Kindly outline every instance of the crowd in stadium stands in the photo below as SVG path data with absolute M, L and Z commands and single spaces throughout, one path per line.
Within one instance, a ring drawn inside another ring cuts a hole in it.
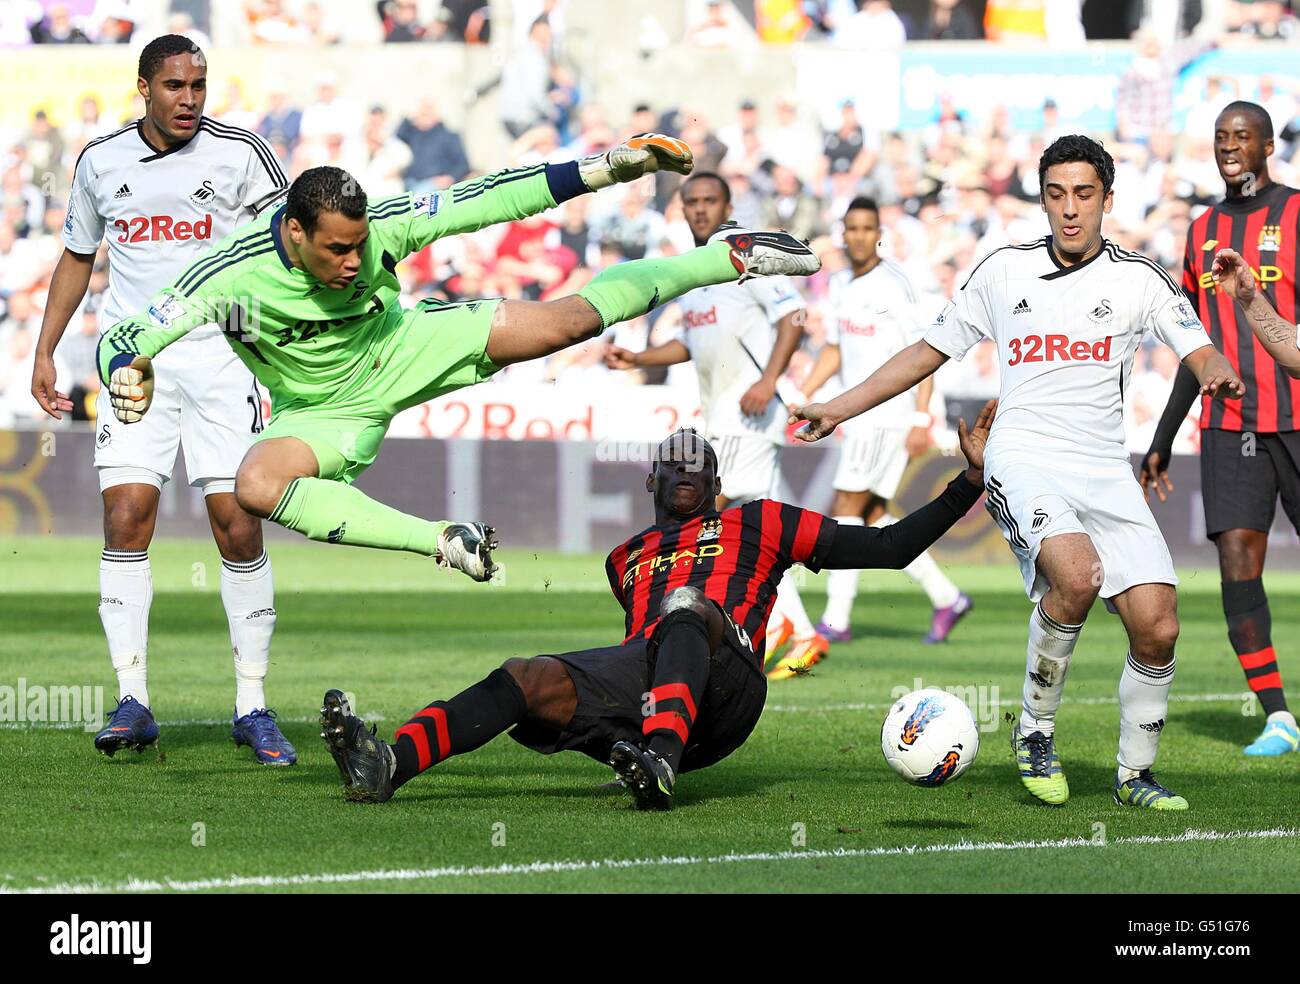
M 1038 238 L 1047 228 L 1037 202 L 1037 159 L 1047 143 L 1064 131 L 1056 105 L 1046 100 L 1037 128 L 1013 130 L 1006 109 L 975 121 L 945 104 L 919 133 L 882 133 L 864 130 L 853 102 L 844 102 L 833 125 L 823 128 L 789 96 L 764 105 L 745 100 L 730 118 L 713 120 L 688 106 L 639 105 L 627 119 L 611 119 L 602 103 L 584 97 L 555 55 L 565 13 L 559 0 L 518 0 L 516 7 L 538 14 L 516 30 L 501 87 L 500 120 L 512 141 L 507 161 L 470 161 L 460 135 L 445 124 L 435 100 L 426 98 L 406 117 L 350 97 L 328 73 L 299 90 L 271 83 L 263 105 L 252 107 L 236 82 L 208 97 L 209 115 L 259 132 L 271 143 L 291 177 L 314 165 L 335 164 L 352 172 L 371 196 L 434 191 L 487 169 L 593 154 L 634 133 L 656 130 L 679 135 L 695 149 L 698 170 L 717 170 L 730 183 L 736 220 L 750 227 L 782 227 L 810 240 L 824 258 L 824 271 L 803 285 L 810 302 L 805 343 L 790 365 L 787 393 L 796 393 L 824 338 L 826 279 L 844 264 L 837 248 L 838 221 L 850 199 L 866 193 L 880 202 L 885 250 L 906 268 L 928 317 L 939 310 L 979 258 L 997 246 Z M 1258 100 L 1270 110 L 1278 134 L 1273 179 L 1300 184 L 1300 94 L 1294 79 L 1262 79 L 1258 90 L 1240 91 L 1232 78 L 1209 78 L 1203 100 L 1176 135 L 1172 130 L 1172 80 L 1196 43 L 1185 51 L 1138 33 L 1134 61 L 1117 94 L 1118 132 L 1101 135 L 1117 161 L 1115 206 L 1105 228 L 1108 238 L 1153 257 L 1180 277 L 1186 229 L 1197 211 L 1223 194 L 1211 149 L 1212 123 L 1220 107 L 1237 97 Z M 568 202 L 550 214 L 437 243 L 399 268 L 409 303 L 423 296 L 546 298 L 572 293 L 607 264 L 691 248 L 672 176 L 660 176 Z M 35 422 L 41 415 L 29 392 L 32 356 L 49 278 L 61 251 L 61 229 L 73 163 L 84 143 L 119 126 L 88 97 L 77 121 L 56 129 L 41 111 L 0 160 L 0 426 Z M 500 380 L 617 385 L 657 382 L 692 385 L 689 364 L 653 374 L 612 373 L 602 365 L 603 339 L 539 362 L 509 368 Z M 60 384 L 74 394 L 79 419 L 94 405 L 97 313 L 108 278 L 102 261 L 96 268 L 83 311 L 74 318 L 57 353 Z M 758 1 L 760 32 L 784 30 L 781 41 L 819 30 L 850 44 L 854 17 L 894 17 L 887 0 L 866 0 L 855 13 L 848 2 L 784 3 Z M 1128 393 L 1131 449 L 1145 449 L 1178 367 L 1171 351 L 1155 346 L 1139 351 Z M 423 41 L 468 31 L 485 40 L 488 20 L 469 27 L 485 2 L 444 2 L 441 34 L 397 2 L 376 5 L 389 41 Z M 997 392 L 996 356 L 986 346 L 939 376 L 951 420 Z M 255 35 L 267 43 L 328 43 L 328 23 L 287 22 L 277 2 L 246 3 Z M 618 344 L 632 349 L 664 341 L 680 328 L 676 305 L 664 305 L 649 317 L 615 329 Z M 988 30 L 1000 4 L 993 0 L 981 26 L 948 0 L 933 0 L 927 35 Z M 714 44 L 726 35 L 731 4 L 704 3 L 701 22 L 687 28 L 691 42 Z M 94 33 L 101 42 L 130 34 L 129 4 L 100 4 L 108 13 Z M 52 5 L 32 36 L 69 38 L 76 28 Z M 1266 0 L 1242 7 L 1284 7 Z M 1189 425 L 1180 448 L 1195 438 Z

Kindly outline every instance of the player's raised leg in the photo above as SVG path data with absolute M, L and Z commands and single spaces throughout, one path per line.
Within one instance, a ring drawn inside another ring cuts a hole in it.
M 1300 750 L 1300 731 L 1287 705 L 1281 676 L 1271 636 L 1271 613 L 1262 578 L 1267 546 L 1267 532 L 1249 529 L 1229 529 L 1214 537 L 1220 560 L 1222 599 L 1230 643 L 1245 674 L 1248 684 L 1267 717 L 1262 733 L 1243 751 L 1251 756 L 1276 756 Z
M 140 750 L 158 741 L 159 729 L 152 713 L 147 683 L 148 624 L 153 594 L 148 548 L 154 532 L 162 478 L 154 475 L 149 483 L 138 480 L 145 476 L 145 469 L 100 468 L 104 512 L 105 544 L 100 563 L 100 616 L 108 644 L 111 661 L 118 680 L 118 705 L 101 731 L 93 738 L 96 749 L 110 756 L 120 749 Z
M 1150 583 L 1135 585 L 1112 599 L 1129 635 L 1130 647 L 1119 685 L 1120 735 L 1114 798 L 1118 804 L 1165 810 L 1184 810 L 1188 808 L 1187 800 L 1162 786 L 1152 772 L 1168 713 L 1169 694 L 1175 670 L 1175 646 L 1179 631 L 1176 591 L 1172 584 Z
M 1038 799 L 1053 806 L 1065 803 L 1070 791 L 1054 742 L 1056 713 L 1060 705 L 1071 658 L 1083 624 L 1102 584 L 1100 559 L 1088 535 L 1072 531 L 1042 540 L 1036 562 L 1038 574 L 1047 581 L 1048 589 L 1030 614 L 1026 668 L 1021 715 L 1012 732 L 1012 745 L 1023 785 Z
M 449 700 L 432 702 L 397 730 L 392 745 L 379 738 L 373 728 L 367 730 L 363 720 L 354 715 L 341 690 L 327 691 L 321 710 L 321 734 L 340 771 L 346 798 L 360 802 L 385 802 L 395 790 L 449 756 L 471 752 L 526 719 L 559 734 L 573 718 L 577 705 L 577 693 L 566 666 L 559 660 L 544 656 L 526 660 L 513 658 L 479 682 Z

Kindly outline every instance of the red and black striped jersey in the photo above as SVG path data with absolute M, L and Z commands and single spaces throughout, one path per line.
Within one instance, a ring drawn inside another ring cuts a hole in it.
M 1300 190 L 1272 183 L 1256 195 L 1224 200 L 1198 217 L 1189 228 L 1182 285 L 1214 343 L 1240 374 L 1248 390 L 1242 401 L 1202 399 L 1201 427 L 1243 432 L 1287 432 L 1300 429 L 1300 382 L 1281 370 L 1259 342 L 1232 297 L 1216 287 L 1210 270 L 1218 250 L 1229 246 L 1241 254 L 1254 272 L 1259 286 L 1281 316 L 1295 324 L 1297 317 L 1297 239 L 1300 235 Z
M 781 578 L 790 566 L 799 562 L 816 572 L 830 550 L 837 524 L 827 516 L 766 498 L 679 524 L 655 525 L 635 535 L 608 554 L 606 571 L 613 594 L 626 612 L 626 640 L 651 636 L 659 620 L 661 603 L 669 592 L 681 586 L 694 586 L 719 605 L 748 639 L 761 662 L 763 656 L 764 630 Z

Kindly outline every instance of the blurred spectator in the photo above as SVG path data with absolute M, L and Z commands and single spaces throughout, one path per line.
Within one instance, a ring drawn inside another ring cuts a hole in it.
M 302 26 L 308 35 L 312 43 L 318 46 L 331 46 L 340 43 L 340 32 L 334 19 L 326 13 L 320 3 L 311 2 L 306 4 L 302 10 Z
M 414 0 L 382 0 L 377 5 L 382 22 L 384 35 L 383 40 L 388 43 L 404 43 L 424 41 L 428 36 L 428 29 L 418 23 L 418 8 Z
M 65 148 L 63 137 L 51 124 L 45 111 L 41 109 L 36 111 L 25 139 L 27 158 L 30 170 L 27 180 L 37 188 L 46 202 L 54 197 L 64 198 L 68 189 L 67 173 L 63 163 Z
M 532 24 L 539 18 L 545 18 L 551 29 L 551 43 L 555 49 L 563 48 L 566 31 L 565 0 L 513 0 L 512 7 L 513 29 L 513 47 L 520 47 L 527 43 Z
M 67 367 L 67 376 L 58 380 L 59 386 L 67 392 L 73 403 L 72 418 L 76 420 L 92 419 L 94 411 L 94 398 L 100 387 L 97 360 L 97 352 L 99 337 L 99 314 L 87 304 L 83 309 L 81 315 L 70 324 L 56 351 Z
M 194 43 L 200 49 L 207 50 L 212 47 L 211 40 L 206 33 L 196 27 L 192 16 L 185 12 L 173 12 L 168 19 L 168 33 L 173 33 L 185 37 Z
M 544 18 L 538 18 L 532 24 L 525 44 L 511 52 L 502 75 L 500 102 L 503 125 L 512 138 L 517 138 L 536 124 L 552 121 L 554 111 L 550 97 L 552 60 L 551 55 L 552 32 L 549 22 Z
M 616 210 L 607 211 L 592 222 L 591 238 L 602 247 L 614 247 L 626 260 L 660 255 L 662 244 L 666 236 L 666 226 L 663 216 L 651 207 L 652 180 L 647 178 L 622 186 L 619 206 Z
M 906 25 L 893 9 L 891 0 L 858 0 L 858 10 L 838 26 L 831 38 L 832 43 L 840 47 L 858 50 L 895 50 L 902 47 L 907 39 Z
M 244 11 L 252 39 L 257 44 L 280 45 L 308 45 L 313 39 L 309 29 L 285 9 L 282 0 L 244 0 Z
M 138 0 L 97 0 L 86 22 L 89 27 L 95 42 L 101 44 L 126 44 L 130 42 L 139 16 L 136 8 L 140 6 Z
M 117 128 L 111 122 L 103 118 L 99 101 L 94 95 L 88 95 L 82 99 L 79 105 L 79 121 L 66 127 L 71 143 L 78 149 L 90 140 L 106 134 Z
M 788 44 L 802 39 L 812 25 L 799 0 L 757 0 L 755 7 L 756 28 L 759 40 L 764 43 L 773 44 Z
M 1296 16 L 1289 3 L 1282 0 L 1225 0 L 1223 13 L 1225 27 L 1230 31 L 1268 39 L 1296 37 L 1297 32 Z
M 283 160 L 289 159 L 298 143 L 303 116 L 303 112 L 289 102 L 287 87 L 283 81 L 276 79 L 267 84 L 267 109 L 255 130 L 269 142 Z
M 401 194 L 405 189 L 403 176 L 412 162 L 411 148 L 393 135 L 387 114 L 382 106 L 374 106 L 370 111 L 361 136 L 347 140 L 342 155 L 342 167 L 357 179 L 370 198 L 376 199 Z
M 970 10 L 961 4 L 961 0 L 931 0 L 925 24 L 920 34 L 922 40 L 974 40 L 982 37 L 978 22 Z
M 692 46 L 704 48 L 730 49 L 743 46 L 755 40 L 752 32 L 731 3 L 726 0 L 707 0 L 702 17 L 688 24 L 685 41 Z
M 205 109 L 205 113 L 214 117 L 220 122 L 250 130 L 255 130 L 259 122 L 259 116 L 250 106 L 245 97 L 242 84 L 237 78 L 231 78 L 226 85 L 222 99 L 210 111 Z M 212 100 L 209 105 L 217 101 Z
M 339 79 L 331 72 L 324 72 L 316 78 L 317 99 L 303 110 L 300 123 L 300 137 L 304 140 L 317 139 L 329 134 L 345 134 L 355 132 L 360 124 L 360 115 L 358 107 L 350 98 L 339 95 Z
M 32 40 L 38 44 L 91 44 L 90 38 L 78 27 L 73 23 L 67 4 L 55 3 L 49 7 L 46 16 L 32 28 Z
M 445 126 L 435 102 L 427 97 L 420 101 L 414 116 L 403 119 L 396 133 L 397 138 L 406 143 L 410 148 L 412 159 L 405 175 L 406 188 L 419 193 L 444 188 L 464 178 L 470 169 L 461 136 Z
M 826 134 L 822 142 L 822 176 L 851 175 L 855 180 L 860 179 L 873 168 L 877 155 L 865 145 L 864 132 L 858 119 L 855 105 L 852 100 L 845 100 L 840 107 L 840 121 L 837 129 Z
M 491 39 L 491 8 L 488 0 L 442 0 L 441 6 L 436 16 L 439 27 L 438 32 L 439 40 L 452 42 L 474 44 L 488 44 Z
M 754 101 L 747 99 L 740 104 L 735 122 L 722 127 L 717 132 L 718 139 L 727 147 L 726 155 L 720 165 L 725 169 L 734 170 L 739 165 L 748 174 L 767 157 L 762 146 L 763 142 L 759 127 L 759 113 Z
M 818 197 L 808 192 L 791 169 L 787 167 L 778 166 L 773 169 L 773 195 L 764 202 L 760 224 L 764 228 L 781 228 L 802 239 L 811 239 L 825 231 L 823 225 L 821 205 Z

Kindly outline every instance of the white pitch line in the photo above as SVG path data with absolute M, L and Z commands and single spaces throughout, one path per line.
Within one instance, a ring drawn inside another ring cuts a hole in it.
M 155 892 L 164 891 L 187 892 L 234 889 L 434 880 L 444 878 L 474 878 L 502 875 L 544 874 L 660 867 L 687 867 L 759 862 L 781 862 L 982 852 L 1162 845 L 1179 843 L 1300 838 L 1300 828 L 1272 828 L 1252 831 L 1202 831 L 1191 829 L 1173 836 L 1149 835 L 1115 838 L 1101 845 L 1085 837 L 1037 841 L 958 842 L 943 844 L 916 844 L 908 846 L 771 852 L 735 853 L 712 856 L 669 856 L 621 859 L 539 861 L 489 866 L 450 866 L 421 869 L 386 869 L 333 873 L 245 876 L 191 880 L 130 878 L 118 883 L 89 882 L 31 886 L 15 888 L 0 883 L 0 894 L 70 894 Z
M 881 710 L 892 708 L 895 702 L 881 703 L 860 702 L 818 705 L 797 705 L 767 704 L 763 710 L 781 713 L 806 713 L 840 711 Z M 1254 696 L 1248 691 L 1236 694 L 1196 694 L 1184 695 L 1170 694 L 1169 702 L 1203 703 L 1214 702 L 1243 702 Z M 1064 697 L 1062 703 L 1084 706 L 1118 705 L 1118 697 L 1073 698 Z M 1021 707 L 1021 698 L 999 700 L 991 705 L 997 707 Z
M 0 730 L 83 730 L 87 727 L 84 722 L 0 722 Z M 160 728 L 173 727 L 185 727 L 231 725 L 231 719 L 196 719 L 164 720 L 156 721 Z M 319 715 L 293 717 L 277 716 L 276 720 L 282 723 L 301 724 L 319 722 Z M 382 715 L 368 715 L 364 718 L 368 723 L 385 721 L 386 717 Z M 98 723 L 89 729 L 98 731 Z

